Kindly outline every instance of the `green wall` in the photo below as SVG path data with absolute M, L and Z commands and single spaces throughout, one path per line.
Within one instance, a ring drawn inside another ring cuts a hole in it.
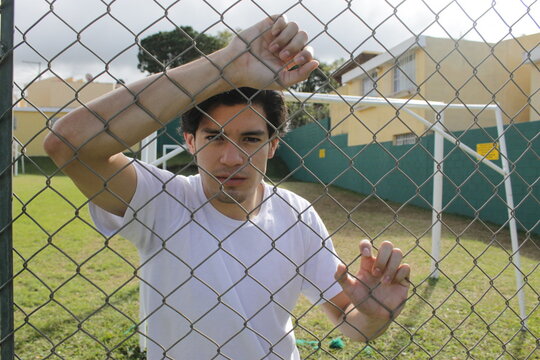
M 170 122 L 164 127 L 158 131 L 158 147 L 157 149 L 158 153 L 158 157 L 163 156 L 162 152 L 163 146 L 167 144 L 176 145 L 183 144 L 184 142 L 183 136 L 178 131 L 180 124 L 180 118 L 176 118 Z
M 327 135 L 328 119 L 317 123 L 312 123 L 294 130 L 285 136 L 277 154 L 286 163 L 294 179 L 334 185 L 387 200 L 430 208 L 432 199 L 432 177 L 434 164 L 432 158 L 433 134 L 422 137 L 416 145 L 395 146 L 390 142 L 347 147 L 347 138 L 345 134 L 332 137 Z M 444 184 L 443 201 L 444 212 L 474 217 L 503 226 L 508 220 L 503 177 L 445 140 Z M 540 172 L 540 121 L 512 125 L 506 128 L 506 140 L 512 169 L 512 181 L 518 226 L 520 230 L 540 234 L 540 184 L 538 184 Z M 498 136 L 495 127 L 453 133 L 465 144 L 475 149 L 477 143 L 493 142 Z M 324 149 L 327 154 L 323 159 L 319 157 L 319 149 Z M 502 166 L 499 159 L 495 164 Z

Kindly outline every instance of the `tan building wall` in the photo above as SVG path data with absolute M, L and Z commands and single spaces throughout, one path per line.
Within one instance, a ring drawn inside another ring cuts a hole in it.
M 449 39 L 427 38 L 427 45 L 425 49 L 419 50 L 425 57 L 424 77 L 416 80 L 425 82 L 423 86 L 423 96 L 430 101 L 438 101 L 446 103 L 469 104 L 489 104 L 492 100 L 493 94 L 500 86 L 496 81 L 495 75 L 498 71 L 497 62 L 490 54 L 490 47 L 484 43 L 469 41 L 460 41 L 456 44 L 454 40 Z M 445 126 L 451 131 L 457 131 L 471 128 L 495 126 L 495 116 L 493 111 L 476 111 L 461 109 L 459 110 L 445 110 Z M 437 114 L 433 111 L 428 111 L 427 120 L 434 121 Z
M 504 59 L 503 61 L 505 68 L 499 75 L 503 78 L 498 81 L 503 85 L 500 91 L 497 95 L 497 101 L 501 106 L 506 121 L 521 122 L 529 121 L 530 117 L 530 108 L 528 105 L 528 99 L 531 93 L 531 71 L 538 71 L 523 60 L 523 54 L 537 47 L 540 42 L 540 33 L 503 41 L 499 46 L 495 47 L 495 55 L 500 59 Z
M 18 103 L 13 112 L 14 120 L 14 135 L 18 141 L 25 145 L 24 150 L 27 156 L 46 156 L 43 146 L 43 140 L 48 132 L 47 125 L 48 119 L 50 126 L 57 119 L 63 116 L 73 109 L 113 90 L 118 85 L 110 83 L 89 82 L 70 78 L 63 80 L 55 77 L 33 82 L 25 91 L 25 98 Z
M 460 41 L 456 44 L 455 40 L 423 37 L 424 46 L 413 49 L 415 56 L 416 82 L 420 89 L 420 95 L 415 98 L 448 103 L 475 104 L 490 104 L 495 99 L 505 114 L 504 119 L 506 123 L 528 121 L 534 117 L 528 105 L 528 96 L 538 88 L 540 76 L 532 64 L 524 64 L 523 53 L 532 49 L 540 42 L 540 33 L 508 40 L 495 45 L 472 41 Z M 361 145 L 373 141 L 373 133 L 377 133 L 377 141 L 393 141 L 396 135 L 407 133 L 423 134 L 427 128 L 417 120 L 402 111 L 397 115 L 395 110 L 390 107 L 361 107 L 351 115 L 350 107 L 339 104 L 330 105 L 330 114 L 334 130 L 331 135 L 349 133 L 349 145 Z M 445 126 L 452 131 L 496 125 L 494 111 L 464 110 L 445 110 Z M 377 88 L 382 95 L 389 98 L 410 98 L 411 92 L 393 93 L 393 72 L 394 58 L 371 69 L 364 69 L 370 72 L 376 70 L 378 75 Z M 344 84 L 339 90 L 340 94 L 355 95 L 362 95 L 362 75 Z M 413 109 L 416 113 L 432 122 L 436 117 L 436 112 L 432 110 Z M 536 94 L 531 100 L 537 104 L 540 95 Z
M 527 64 L 531 69 L 531 78 L 530 82 L 531 88 L 531 98 L 530 102 L 531 102 L 529 114 L 529 121 L 540 121 L 540 71 L 537 70 L 540 68 L 540 58 L 532 64 Z
M 23 108 L 19 107 L 14 109 L 13 114 L 14 119 L 13 123 L 14 127 L 13 134 L 17 141 L 24 145 L 24 149 L 19 149 L 19 151 L 24 151 L 25 155 L 29 157 L 36 156 L 48 156 L 43 149 L 43 142 L 46 136 L 49 132 L 47 125 L 51 126 L 57 120 L 68 113 L 70 110 L 59 111 L 59 109 L 49 108 L 43 108 L 39 111 L 31 108 Z M 134 152 L 140 150 L 140 144 L 137 144 L 131 148 Z
M 348 126 L 349 131 L 348 142 L 349 146 L 361 144 L 367 144 L 375 141 L 380 142 L 394 141 L 394 136 L 409 133 L 413 133 L 418 136 L 422 136 L 425 130 L 424 125 L 417 121 L 410 115 L 403 112 L 396 116 L 396 111 L 390 107 L 367 107 L 366 109 L 355 113 L 355 117 L 351 117 Z
M 52 111 L 40 112 L 34 109 L 24 108 L 15 108 L 13 113 L 14 119 L 14 128 L 13 135 L 18 141 L 24 145 L 24 151 L 27 156 L 47 156 L 43 148 L 43 140 L 48 133 L 47 124 L 47 119 L 55 120 L 68 113 Z
M 532 67 L 526 65 L 523 60 L 523 52 L 532 50 L 540 41 L 540 33 L 515 39 L 509 39 L 496 44 L 487 44 L 482 42 L 468 41 L 458 41 L 457 46 L 455 41 L 448 39 L 427 38 L 427 46 L 425 50 L 433 59 L 426 60 L 426 74 L 433 74 L 426 82 L 426 95 L 428 99 L 449 103 L 486 104 L 495 102 L 502 108 L 504 123 L 530 121 L 528 99 L 531 89 L 531 73 Z M 446 126 L 452 131 L 481 127 L 495 126 L 495 119 L 493 111 L 480 111 L 457 110 L 445 112 Z M 436 71 L 436 64 L 439 63 L 440 69 Z
M 88 82 L 84 80 L 76 80 L 72 78 L 62 79 L 56 77 L 52 77 L 32 83 L 25 92 L 25 99 L 20 102 L 17 106 L 24 107 L 28 106 L 41 107 L 70 107 L 74 108 L 87 103 L 100 96 L 115 89 L 117 85 L 113 83 Z

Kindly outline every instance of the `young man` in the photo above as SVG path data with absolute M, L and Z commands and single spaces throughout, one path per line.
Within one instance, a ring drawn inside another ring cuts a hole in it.
M 380 335 L 400 312 L 407 297 L 409 266 L 401 263 L 403 253 L 388 242 L 382 243 L 375 258 L 368 240 L 360 241 L 361 263 L 359 271 L 352 277 L 338 259 L 325 227 L 309 203 L 293 193 L 266 185 L 263 181 L 267 160 L 273 156 L 278 145 L 278 136 L 284 129 L 286 110 L 279 92 L 254 89 L 281 89 L 303 80 L 318 66 L 306 44 L 307 35 L 283 17 L 275 16 L 264 20 L 242 32 L 225 48 L 209 56 L 119 89 L 72 112 L 56 123 L 45 143 L 46 151 L 91 201 L 90 212 L 99 229 L 107 236 L 119 233 L 136 244 L 141 257 L 140 276 L 145 308 L 141 312 L 148 327 L 140 331 L 147 337 L 148 359 L 206 359 L 215 358 L 248 359 L 273 358 L 298 359 L 290 314 L 301 292 L 314 303 L 319 304 L 330 319 L 345 335 L 364 342 Z M 183 117 L 184 138 L 199 167 L 199 175 L 190 177 L 179 176 L 125 157 L 123 151 L 191 107 Z

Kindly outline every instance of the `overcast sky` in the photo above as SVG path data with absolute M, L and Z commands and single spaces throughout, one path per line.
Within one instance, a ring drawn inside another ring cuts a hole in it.
M 130 82 L 144 76 L 137 68 L 136 36 L 140 39 L 156 32 L 172 30 L 176 26 L 189 25 L 198 30 L 214 34 L 223 29 L 245 28 L 267 15 L 286 12 L 289 19 L 297 22 L 309 34 L 317 58 L 328 63 L 339 58 L 348 58 L 363 51 L 390 48 L 411 37 L 421 34 L 439 37 L 449 37 L 496 42 L 509 37 L 539 32 L 540 1 L 530 0 L 355 0 L 239 0 L 179 0 L 51 0 L 52 6 L 43 0 L 17 0 L 15 4 L 15 42 L 18 46 L 15 51 L 15 81 L 21 87 L 36 77 L 39 70 L 49 69 L 59 76 L 82 78 L 88 73 L 98 77 L 98 81 L 111 81 L 111 77 L 103 73 L 107 70 L 115 77 Z M 51 77 L 53 73 L 49 72 L 43 77 Z

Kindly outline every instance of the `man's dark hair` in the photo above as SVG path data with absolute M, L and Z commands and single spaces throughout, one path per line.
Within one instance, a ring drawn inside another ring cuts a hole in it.
M 258 105 L 262 107 L 264 114 L 260 114 L 265 117 L 270 138 L 276 134 L 280 136 L 284 135 L 287 131 L 287 110 L 282 93 L 274 90 L 261 90 L 245 87 L 234 89 L 214 96 L 202 102 L 182 115 L 180 132 L 186 132 L 194 135 L 196 132 L 203 117 L 220 105 L 231 106 L 242 104 L 251 105 Z

